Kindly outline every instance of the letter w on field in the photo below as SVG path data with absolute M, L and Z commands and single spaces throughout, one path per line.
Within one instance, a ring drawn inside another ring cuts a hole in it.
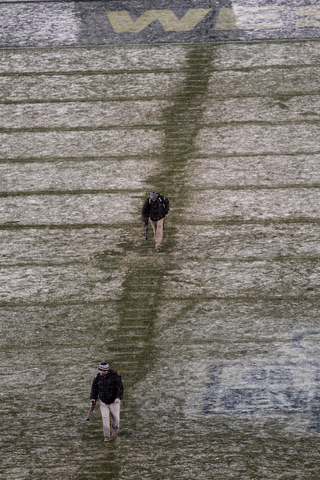
M 136 33 L 141 31 L 157 19 L 166 31 L 188 31 L 193 29 L 206 15 L 206 14 L 213 9 L 189 9 L 187 13 L 179 20 L 171 10 L 148 10 L 136 20 L 133 21 L 128 11 L 111 11 L 107 12 L 109 20 L 116 34 L 117 33 Z

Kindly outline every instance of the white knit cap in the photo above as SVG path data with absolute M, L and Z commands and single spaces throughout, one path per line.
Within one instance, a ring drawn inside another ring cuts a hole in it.
M 99 365 L 98 370 L 103 371 L 108 371 L 110 368 L 108 364 L 104 361 L 102 361 Z

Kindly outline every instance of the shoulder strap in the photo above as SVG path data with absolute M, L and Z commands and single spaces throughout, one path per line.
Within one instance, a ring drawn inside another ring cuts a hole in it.
M 163 196 L 159 194 L 158 197 L 159 200 L 163 208 L 165 209 L 164 201 L 164 197 Z

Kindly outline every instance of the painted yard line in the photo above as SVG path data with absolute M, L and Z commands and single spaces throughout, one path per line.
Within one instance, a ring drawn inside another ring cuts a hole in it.
M 142 128 L 146 130 L 150 130 L 154 131 L 163 130 L 168 127 L 164 127 L 156 123 L 154 124 L 147 124 L 141 123 L 137 125 L 133 125 L 129 123 L 120 125 L 97 126 L 93 127 L 87 126 L 78 126 L 70 127 L 64 126 L 41 127 L 37 127 L 9 128 L 0 128 L 0 134 L 8 134 L 31 133 L 70 132 L 102 132 L 111 130 L 115 131 L 115 136 L 117 130 L 121 131 L 125 130 L 126 131 L 139 130 Z M 301 123 L 315 123 L 318 121 L 305 120 L 300 122 Z M 259 122 L 230 122 L 233 124 L 242 123 L 250 123 L 259 124 Z M 275 122 L 260 122 L 262 124 L 269 124 L 273 125 Z M 287 122 L 281 122 L 284 124 L 293 124 L 292 120 Z M 215 124 L 209 123 L 205 126 L 215 126 Z M 299 124 L 299 121 L 293 122 Z M 280 123 L 276 123 L 277 125 Z
M 298 264 L 299 263 L 303 264 L 310 263 L 318 263 L 320 259 L 320 255 L 304 255 L 294 254 L 290 255 L 288 254 L 280 255 L 261 255 L 248 257 L 234 256 L 225 257 L 217 256 L 211 256 L 209 260 L 215 263 L 231 263 L 236 262 L 242 264 L 251 264 L 259 262 L 265 264 L 272 263 L 289 263 L 293 261 Z M 39 261 L 33 260 L 22 262 L 17 261 L 0 263 L 0 269 L 8 269 L 19 268 L 34 267 L 36 268 L 41 267 L 45 269 L 53 267 L 59 269 L 59 268 L 63 269 L 66 267 L 83 265 L 84 266 L 91 266 L 92 259 L 91 258 L 86 261 L 75 259 L 72 261 Z M 308 290 L 312 291 L 315 289 L 311 288 Z M 129 326 L 126 328 L 130 329 L 133 327 Z M 143 280 L 141 280 L 141 284 L 143 284 Z M 188 262 L 188 257 L 185 258 Z
M 192 156 L 195 160 L 215 158 L 222 158 L 220 159 L 229 158 L 242 158 L 240 157 L 249 158 L 247 157 L 253 158 L 266 157 L 270 156 L 285 157 L 303 156 L 320 155 L 320 150 L 316 150 L 308 152 L 303 151 L 289 152 L 288 153 L 284 152 L 268 152 L 258 153 L 254 152 L 250 153 L 246 152 L 242 153 L 232 153 L 228 154 L 224 153 L 203 153 L 196 152 L 196 155 Z
M 112 96 L 108 97 L 104 96 L 92 98 L 88 99 L 87 97 L 79 98 L 73 98 L 57 99 L 53 98 L 49 99 L 28 99 L 10 100 L 0 99 L 0 105 L 32 105 L 37 104 L 41 105 L 45 104 L 60 104 L 67 103 L 65 104 L 89 103 L 94 105 L 96 103 L 106 103 L 104 104 L 112 103 L 133 102 L 138 101 L 136 102 L 164 101 L 172 99 L 172 95 L 151 95 L 141 96 L 137 95 L 135 98 L 122 96 Z
M 120 195 L 118 194 L 129 195 L 139 194 L 143 195 L 144 192 L 140 189 L 126 189 L 94 189 L 64 190 L 49 190 L 21 191 L 11 192 L 7 191 L 3 192 L 0 191 L 0 197 L 3 198 L 14 196 L 14 197 L 25 196 L 61 196 L 88 195 Z
M 40 267 L 47 268 L 52 267 L 57 268 L 61 267 L 61 268 L 80 265 L 89 266 L 91 261 L 85 261 L 76 259 L 72 261 L 60 261 L 56 262 L 52 261 L 34 261 L 22 262 L 16 261 L 13 263 L 0 263 L 0 269 L 12 268 L 13 265 L 18 268 L 33 267 Z
M 0 3 L 7 3 L 11 4 L 15 3 L 17 4 L 24 3 L 22 4 L 29 3 L 33 3 L 52 2 L 57 3 L 66 2 L 72 2 L 76 0 L 0 0 Z
M 77 157 L 40 157 L 27 157 L 23 158 L 19 157 L 8 159 L 0 157 L 0 164 L 29 164 L 27 163 L 35 164 L 52 163 L 69 162 L 73 162 L 75 161 L 80 163 L 89 161 L 110 162 L 110 160 L 120 162 L 124 162 L 128 160 L 137 160 L 142 162 L 148 159 L 148 155 L 105 155 L 101 156 L 97 155 L 93 157 L 91 156 L 82 155 Z M 150 162 L 151 161 L 162 159 L 164 155 L 156 154 L 150 158 Z
M 197 219 L 196 221 L 192 219 L 184 219 L 182 223 L 177 219 L 176 224 L 177 226 L 182 225 L 195 226 L 199 227 L 204 226 L 224 226 L 259 225 L 263 226 L 274 225 L 320 225 L 320 219 L 300 216 L 288 218 L 279 218 L 257 219 L 253 218 L 247 219 L 233 218 L 229 218 L 221 220 L 218 219 L 208 220 Z M 13 221 L 0 224 L 0 231 L 29 230 L 58 230 L 63 231 L 93 229 L 115 229 L 113 230 L 125 229 L 129 226 L 141 226 L 139 216 L 139 221 L 133 220 L 123 223 L 101 223 L 103 222 L 90 223 L 86 222 L 82 223 L 66 223 L 62 224 L 52 223 L 20 223 Z
M 206 293 L 198 293 L 185 296 L 173 297 L 169 296 L 167 292 L 162 292 L 161 297 L 166 298 L 166 302 L 183 303 L 201 305 L 202 302 L 209 301 L 220 301 L 224 303 L 231 303 L 238 302 L 243 304 L 252 303 L 254 304 L 259 301 L 268 302 L 274 304 L 287 302 L 292 303 L 292 301 L 304 301 L 318 304 L 320 301 L 320 294 L 304 293 L 283 295 L 267 295 L 263 294 L 247 295 L 218 295 L 214 294 L 210 295 Z M 35 307 L 46 307 L 51 308 L 63 306 L 71 306 L 84 305 L 90 307 L 90 306 L 116 304 L 123 303 L 123 300 L 113 298 L 109 298 L 104 300 L 90 300 L 50 301 L 36 301 L 32 302 L 20 301 L 7 301 L 9 302 L 0 301 L 0 308 L 8 309 Z M 136 316 L 128 317 L 128 319 L 136 320 Z
M 23 224 L 18 224 L 18 222 L 11 221 L 13 222 L 5 222 L 0 225 L 0 230 L 40 230 L 67 230 L 65 231 L 74 230 L 97 229 L 111 229 L 118 230 L 119 228 L 124 229 L 128 226 L 136 226 L 138 222 L 134 221 L 130 221 L 123 223 L 120 222 L 115 224 L 113 223 L 90 223 L 86 222 L 82 223 L 67 223 L 63 224 L 51 223 L 43 224 L 45 223 Z
M 115 230 L 124 229 L 131 225 L 132 226 L 137 225 L 136 221 L 127 222 L 123 223 L 120 222 L 116 223 L 103 223 L 99 222 L 95 223 L 71 223 L 61 224 L 51 223 L 43 224 L 45 223 L 29 224 L 19 224 L 13 221 L 11 222 L 7 222 L 0 224 L 0 230 L 34 230 L 67 230 L 65 231 L 74 230 L 97 229 L 107 229 L 105 230 L 113 229 Z
M 151 124 L 139 123 L 138 125 L 126 124 L 120 125 L 115 124 L 106 126 L 97 126 L 93 127 L 87 126 L 78 126 L 69 127 L 65 126 L 39 127 L 34 127 L 8 128 L 0 127 L 0 134 L 35 133 L 64 132 L 100 132 L 112 130 L 114 131 L 131 130 L 142 130 L 141 129 L 156 131 L 169 131 L 173 133 L 181 131 L 181 125 L 177 126 L 175 123 L 162 125 L 158 123 Z M 270 126 L 320 124 L 320 119 L 301 119 L 273 121 L 263 120 L 242 120 L 207 122 L 201 122 L 196 127 L 197 131 L 203 128 L 213 128 L 223 126 L 238 126 L 247 125 Z M 186 120 L 187 125 L 190 123 Z
M 143 195 L 145 190 L 139 189 L 134 190 L 126 189 L 108 189 L 64 190 L 51 190 L 47 190 L 13 191 L 0 191 L 0 198 L 16 197 L 59 196 L 97 195 L 104 195 L 102 194 L 110 195 L 114 194 L 115 195 L 121 194 L 125 195 L 130 194 L 138 194 Z M 307 184 L 305 183 L 294 183 L 296 184 L 260 185 L 228 185 L 224 186 L 210 185 L 210 191 L 234 191 L 275 190 L 302 189 L 320 189 L 320 183 Z M 208 187 L 192 187 L 192 186 L 187 189 L 195 193 L 208 191 Z
M 171 102 L 175 99 L 183 98 L 184 94 L 165 94 L 160 96 L 156 95 L 135 96 L 134 99 L 129 96 L 114 96 L 108 97 L 104 96 L 87 99 L 87 97 L 79 98 L 69 98 L 57 99 L 53 98 L 49 99 L 32 99 L 10 100 L 0 99 L 0 105 L 32 105 L 37 104 L 41 105 L 45 104 L 66 104 L 89 103 L 94 105 L 96 103 L 107 103 L 135 102 L 166 101 Z M 269 92 L 264 94 L 262 93 L 241 93 L 237 94 L 233 93 L 228 95 L 208 93 L 204 96 L 208 99 L 217 100 L 237 99 L 258 98 L 265 99 L 272 98 L 280 100 L 290 99 L 292 97 L 299 97 L 320 96 L 320 90 L 315 89 L 307 92 L 296 91 L 273 93 Z M 196 89 L 194 91 L 196 94 Z
M 95 76 L 106 75 L 119 76 L 131 74 L 135 75 L 143 73 L 148 74 L 159 74 L 184 73 L 188 71 L 187 68 L 181 68 L 158 68 L 130 69 L 121 69 L 107 70 L 103 69 L 91 70 L 70 70 L 46 71 L 46 70 L 34 72 L 35 71 L 19 72 L 0 72 L 0 78 L 5 77 L 15 78 L 18 77 L 38 77 L 49 76 L 47 77 L 56 76 L 68 77 L 71 76 L 88 76 L 90 77 Z M 0 51 L 0 57 L 1 55 L 1 49 Z M 304 64 L 303 67 L 307 67 Z M 318 64 L 314 65 L 317 66 Z
M 162 95 L 146 95 L 144 96 L 138 95 L 133 98 L 132 96 L 104 96 L 92 98 L 84 97 L 56 99 L 55 98 L 43 99 L 38 98 L 32 99 L 10 100 L 0 99 L 0 105 L 18 105 L 51 104 L 88 103 L 92 104 L 99 103 L 128 102 L 139 101 L 143 102 L 158 101 L 166 101 L 171 102 L 176 99 L 184 98 L 184 94 L 164 94 Z M 320 89 L 315 89 L 308 92 L 295 91 L 274 93 L 269 92 L 264 94 L 262 93 L 234 93 L 226 95 L 222 94 L 206 93 L 205 98 L 217 100 L 238 99 L 253 99 L 258 98 L 265 99 L 272 98 L 280 100 L 290 99 L 292 97 L 297 97 L 320 96 Z M 192 90 L 196 95 L 197 89 Z
M 104 75 L 120 76 L 129 74 L 136 75 L 143 73 L 146 74 L 157 74 L 190 73 L 188 67 L 172 68 L 149 68 L 134 69 L 113 69 L 107 70 L 102 68 L 94 70 L 87 69 L 79 70 L 58 70 L 26 71 L 20 72 L 16 71 L 10 72 L 0 72 L 0 78 L 7 77 L 13 78 L 20 77 L 22 78 L 27 77 L 60 76 L 64 77 L 75 76 L 88 76 L 88 77 Z M 312 67 L 320 67 L 320 57 L 319 60 L 315 62 L 291 65 L 257 65 L 238 67 L 216 67 L 213 62 L 210 68 L 206 64 L 206 70 L 208 74 L 222 72 L 226 73 L 235 72 L 252 72 L 270 70 L 282 70 L 291 71 L 295 69 L 299 70 Z M 197 78 L 198 74 L 194 72 L 193 76 Z M 1 49 L 0 51 L 0 59 L 1 57 Z M 213 51 L 211 55 L 215 55 Z
M 102 161 L 107 163 L 111 160 L 122 161 L 131 160 L 139 160 L 143 161 L 147 158 L 148 160 L 148 155 L 140 155 L 112 155 L 108 156 L 106 155 L 100 156 L 98 155 L 94 156 L 83 155 L 75 157 L 58 157 L 54 156 L 46 157 L 41 156 L 37 157 L 32 157 L 0 158 L 0 164 L 37 164 L 63 162 L 72 162 L 76 161 L 80 164 L 89 161 Z M 200 154 L 196 152 L 192 156 L 189 161 L 207 159 L 218 159 L 255 158 L 263 158 L 271 156 L 284 157 L 304 156 L 308 157 L 320 154 L 320 150 L 316 150 L 308 152 L 300 151 L 290 153 L 282 152 L 242 153 L 232 153 L 228 154 L 224 153 L 213 153 L 215 154 L 206 153 Z M 150 161 L 163 159 L 163 154 L 155 152 Z

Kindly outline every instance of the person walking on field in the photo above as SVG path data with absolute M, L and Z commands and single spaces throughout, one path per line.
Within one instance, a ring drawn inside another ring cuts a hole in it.
M 117 374 L 117 372 L 110 369 L 109 365 L 103 360 L 98 367 L 98 373 L 94 379 L 92 385 L 90 397 L 91 405 L 95 405 L 98 398 L 100 402 L 100 409 L 102 417 L 104 441 L 107 442 L 111 441 L 111 438 L 117 436 L 119 432 L 120 422 L 120 405 L 124 390 L 121 376 Z M 112 432 L 110 436 L 110 416 L 111 418 Z
M 169 200 L 164 196 L 160 194 L 155 192 L 151 192 L 150 197 L 146 199 L 142 209 L 142 220 L 147 227 L 149 217 L 154 232 L 155 242 L 155 247 L 157 254 L 161 251 L 163 235 L 164 218 L 169 212 Z

